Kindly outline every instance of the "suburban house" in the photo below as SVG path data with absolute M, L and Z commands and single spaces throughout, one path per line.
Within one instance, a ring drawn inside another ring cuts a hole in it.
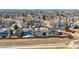
M 65 25 L 63 22 L 59 22 L 56 26 L 57 29 L 64 29 Z
M 58 31 L 57 33 L 56 29 L 52 28 L 48 28 L 48 36 L 58 35 Z
M 47 36 L 48 34 L 48 28 L 35 28 L 35 35 L 38 36 Z
M 11 25 L 15 23 L 15 20 L 13 19 L 7 18 L 9 19 L 3 19 L 2 23 L 3 25 L 3 27 L 7 27 L 7 28 L 11 26 Z
M 39 16 L 37 16 L 34 18 L 33 25 L 33 26 L 38 27 L 42 26 L 41 25 L 40 19 Z
M 35 28 L 35 35 L 38 36 L 49 36 L 58 35 L 58 33 L 55 29 L 51 28 Z

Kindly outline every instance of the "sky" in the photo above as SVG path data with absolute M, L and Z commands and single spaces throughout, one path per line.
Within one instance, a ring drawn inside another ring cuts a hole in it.
M 0 9 L 79 9 L 78 5 L 79 7 L 79 1 L 77 0 L 0 0 Z

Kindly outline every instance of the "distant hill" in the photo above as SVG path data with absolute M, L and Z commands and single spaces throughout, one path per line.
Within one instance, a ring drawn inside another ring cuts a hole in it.
M 0 13 L 20 13 L 33 12 L 49 12 L 47 13 L 56 12 L 67 12 L 65 11 L 72 12 L 79 12 L 79 9 L 0 9 Z

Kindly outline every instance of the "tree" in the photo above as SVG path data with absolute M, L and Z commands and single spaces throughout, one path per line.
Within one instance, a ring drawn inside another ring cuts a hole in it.
M 67 25 L 65 25 L 64 30 L 66 31 L 70 31 L 69 28 L 69 26 Z
M 19 28 L 17 24 L 15 24 L 14 27 L 15 31 L 16 30 Z
M 28 25 L 32 27 L 33 25 L 33 21 L 29 21 Z
M 45 20 L 45 15 L 43 15 L 43 19 Z

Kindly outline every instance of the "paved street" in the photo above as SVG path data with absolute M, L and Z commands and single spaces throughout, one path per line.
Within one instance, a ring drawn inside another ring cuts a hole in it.
M 59 43 L 60 45 L 66 45 L 69 44 L 70 41 L 72 41 L 72 39 L 68 39 L 68 38 L 54 38 L 53 36 L 52 38 L 36 38 L 36 39 L 35 38 L 31 38 L 31 39 L 29 38 L 29 39 L 12 39 L 11 41 L 10 39 L 2 39 L 2 40 L 0 40 L 0 46 L 1 48 L 6 48 L 7 47 L 7 48 L 17 47 L 18 48 L 18 47 L 24 47 L 27 48 L 31 46 L 32 47 L 32 46 L 36 46 L 37 47 L 38 46 L 39 48 L 43 48 L 44 47 L 44 45 L 46 46 L 47 45 L 47 46 L 54 46 L 55 45 L 57 46 L 58 45 L 59 46 Z M 43 45 L 43 44 L 45 44 Z M 50 45 L 51 44 L 51 45 Z M 39 46 L 40 46 L 40 47 Z

